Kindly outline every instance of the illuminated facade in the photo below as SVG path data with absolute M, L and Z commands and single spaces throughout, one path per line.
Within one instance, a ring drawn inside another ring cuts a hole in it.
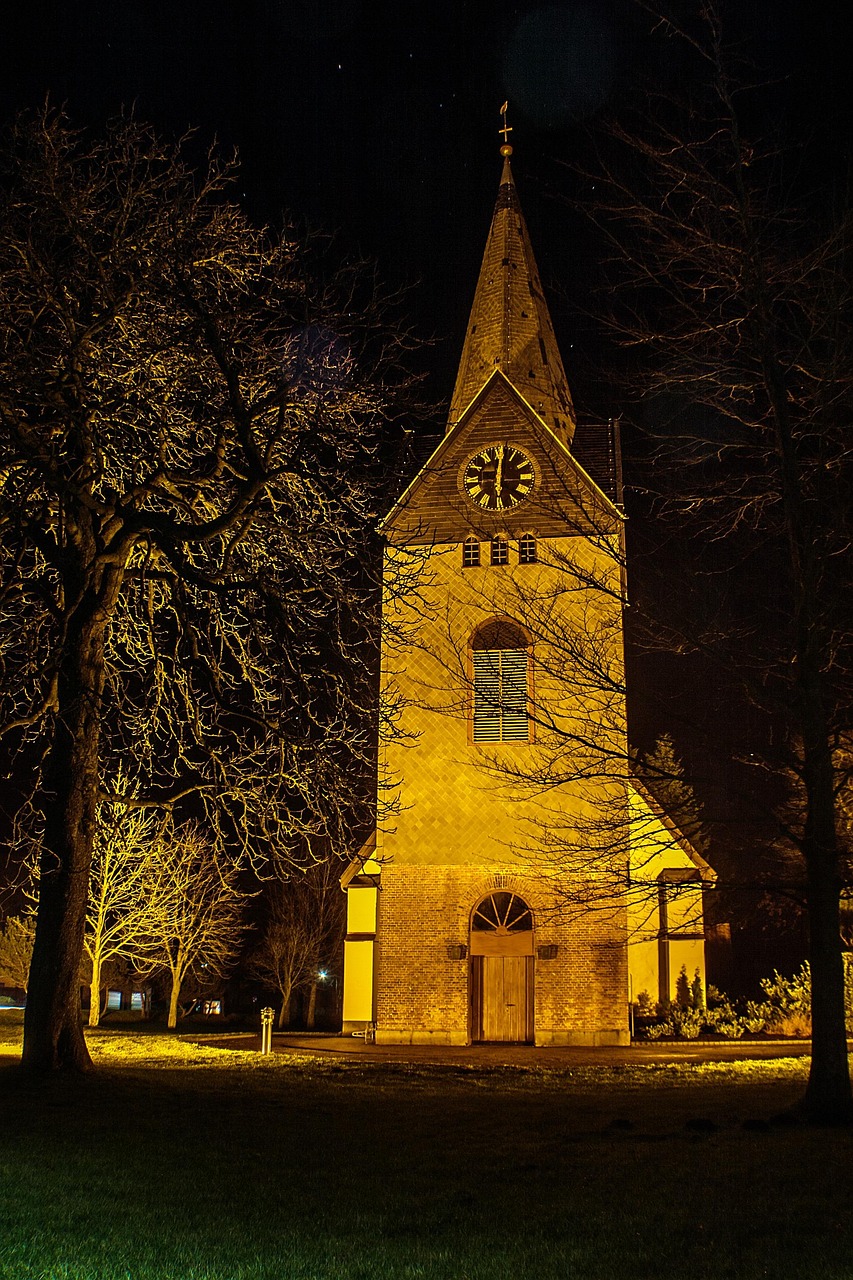
M 579 428 L 504 147 L 503 173 L 465 341 L 445 437 L 385 520 L 387 638 L 383 648 L 383 686 L 402 705 L 398 735 L 380 751 L 383 784 L 399 783 L 399 811 L 354 860 L 343 880 L 348 896 L 343 1015 L 345 1032 L 367 1030 L 380 1043 L 534 1042 L 538 1044 L 621 1044 L 629 1039 L 629 1001 L 645 989 L 654 1000 L 673 993 L 681 966 L 704 973 L 701 889 L 708 870 L 646 793 L 628 782 L 622 644 L 624 581 L 618 463 L 614 427 Z M 412 556 L 426 561 L 416 586 L 405 589 L 405 567 Z

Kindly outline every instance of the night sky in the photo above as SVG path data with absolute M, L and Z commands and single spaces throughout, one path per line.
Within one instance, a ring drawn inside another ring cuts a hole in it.
M 0 117 L 5 123 L 21 108 L 37 109 L 46 99 L 65 106 L 74 124 L 98 129 L 107 117 L 130 105 L 167 138 L 196 127 L 200 155 L 215 137 L 224 150 L 238 149 L 242 163 L 240 188 L 246 209 L 258 221 L 276 223 L 284 212 L 334 234 L 342 255 L 373 259 L 387 287 L 411 286 L 406 306 L 415 334 L 431 343 L 415 358 L 434 406 L 434 430 L 442 428 L 499 179 L 499 105 L 509 98 L 514 171 L 577 407 L 582 414 L 620 415 L 602 372 L 609 359 L 594 318 L 600 251 L 566 201 L 585 196 L 569 168 L 601 114 L 620 111 L 647 79 L 689 89 L 690 64 L 677 41 L 651 34 L 652 19 L 632 0 L 562 0 L 558 3 L 389 0 L 88 0 L 55 7 L 28 0 L 4 0 L 0 48 Z M 848 171 L 853 115 L 849 86 L 850 44 L 842 36 L 844 6 L 821 0 L 743 0 L 723 6 L 758 79 L 773 80 L 756 127 L 802 143 L 802 192 L 829 167 Z M 670 727 L 684 753 L 719 761 L 719 725 L 728 710 L 705 691 L 702 723 L 687 724 L 694 681 L 674 682 L 667 675 L 634 702 L 641 737 Z M 661 705 L 666 682 L 671 702 Z
M 576 401 L 596 414 L 619 412 L 585 384 L 584 362 L 598 342 L 593 323 L 585 318 L 597 280 L 596 249 L 562 200 L 578 194 L 566 164 L 583 144 L 583 131 L 602 111 L 615 110 L 648 77 L 676 82 L 685 72 L 677 42 L 650 36 L 651 21 L 632 0 L 563 0 L 559 3 L 392 0 L 84 0 L 62 6 L 5 0 L 0 48 L 0 116 L 5 122 L 17 109 L 64 103 L 74 123 L 98 128 L 109 115 L 129 105 L 166 137 L 194 127 L 205 146 L 215 137 L 225 150 L 240 150 L 244 204 L 255 220 L 276 222 L 283 211 L 338 235 L 341 252 L 374 258 L 387 286 L 412 285 L 407 307 L 417 334 L 435 343 L 420 357 L 434 401 L 447 402 L 499 177 L 499 106 L 509 98 L 515 173 Z M 849 135 L 850 103 L 838 101 L 848 77 L 839 6 L 804 5 L 796 0 L 753 0 L 731 6 L 735 33 L 758 63 L 787 87 L 778 100 L 782 114 L 808 117 L 820 155 Z

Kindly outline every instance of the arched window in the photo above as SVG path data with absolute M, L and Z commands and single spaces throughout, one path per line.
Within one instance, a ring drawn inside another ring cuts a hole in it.
M 463 567 L 475 567 L 480 565 L 480 544 L 477 538 L 472 535 L 465 538 L 463 545 L 463 554 L 462 559 Z
M 481 901 L 475 909 L 471 921 L 471 930 L 477 932 L 493 932 L 503 935 L 509 933 L 530 931 L 533 927 L 531 910 L 525 901 L 510 891 L 498 891 L 490 894 Z
M 531 564 L 536 563 L 538 558 L 537 551 L 537 545 L 535 537 L 531 534 L 524 534 L 519 538 L 518 547 L 518 554 L 519 564 Z
M 473 742 L 520 742 L 529 740 L 528 689 L 528 639 L 517 625 L 501 620 L 496 620 L 486 624 L 477 631 L 472 642 L 473 696 Z

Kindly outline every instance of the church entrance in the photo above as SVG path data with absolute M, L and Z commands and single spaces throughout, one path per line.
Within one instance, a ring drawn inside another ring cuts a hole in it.
M 470 936 L 472 1040 L 476 1042 L 502 1042 L 531 1043 L 534 1037 L 533 967 L 533 923 L 531 910 L 519 896 L 507 891 L 490 893 L 477 905 L 472 916 Z

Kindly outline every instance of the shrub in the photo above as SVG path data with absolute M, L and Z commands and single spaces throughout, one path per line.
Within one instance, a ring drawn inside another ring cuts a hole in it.
M 731 1039 L 737 1039 L 741 1037 L 746 1029 L 740 1016 L 728 996 L 709 985 L 707 993 L 707 1007 L 704 1013 L 704 1022 L 707 1030 Z
M 748 1002 L 745 1019 L 748 1030 L 804 1037 L 811 1035 L 811 989 L 810 966 L 806 961 L 798 972 L 789 980 L 775 971 L 772 978 L 762 980 L 761 986 L 766 998 L 762 1003 Z M 853 954 L 847 952 L 844 956 L 845 984 L 845 1014 L 848 1034 L 853 1035 Z
M 644 990 L 639 993 L 636 1000 L 636 1010 L 639 1017 L 652 1017 L 655 1011 L 655 1006 L 648 992 Z
M 688 983 L 686 967 L 682 966 L 676 989 L 677 1002 L 668 1006 L 655 1006 L 659 1021 L 645 1028 L 646 1037 L 654 1040 L 666 1036 L 694 1039 L 704 1031 L 737 1040 L 746 1033 L 807 1037 L 811 1034 L 811 988 L 810 969 L 807 961 L 795 975 L 788 979 L 775 971 L 772 976 L 761 981 L 764 1000 L 758 1001 L 748 1000 L 740 1009 L 724 994 L 710 984 L 707 989 L 707 1007 L 703 1008 L 701 976 L 697 971 L 692 983 Z M 853 953 L 845 953 L 845 1007 L 848 1034 L 853 1035 Z M 652 1016 L 652 1002 L 647 992 L 642 992 L 637 1001 L 638 1013 L 644 1017 Z
M 766 1031 L 771 1032 L 775 1031 L 785 1035 L 809 1035 L 811 1031 L 811 992 L 809 963 L 805 962 L 799 972 L 788 980 L 775 971 L 772 978 L 762 980 L 761 985 L 766 997 L 763 1006 L 766 1011 Z
M 676 996 L 675 1003 L 678 1008 L 683 1009 L 687 1009 L 691 1007 L 691 991 L 690 982 L 687 974 L 686 965 L 682 965 L 676 983 Z
M 683 1008 L 673 1004 L 665 1021 L 657 1023 L 649 1027 L 647 1031 L 648 1038 L 657 1039 L 663 1036 L 670 1036 L 692 1040 L 698 1038 L 703 1028 L 705 1020 L 701 1011 L 689 1008 Z
M 698 966 L 695 971 L 693 979 L 690 985 L 690 993 L 691 1007 L 699 1011 L 705 1007 L 705 1002 L 702 979 Z

